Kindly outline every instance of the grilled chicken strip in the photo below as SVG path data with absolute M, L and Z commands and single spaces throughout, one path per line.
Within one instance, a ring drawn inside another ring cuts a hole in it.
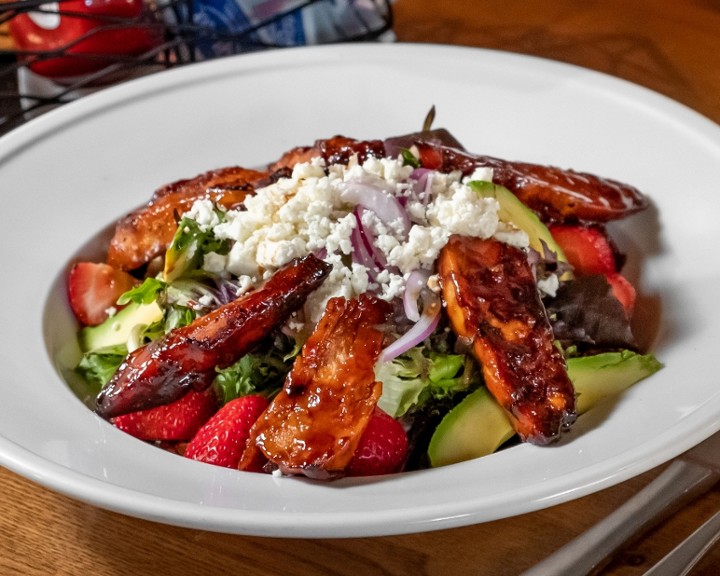
M 328 302 L 325 313 L 296 360 L 283 388 L 252 428 L 249 443 L 240 463 L 240 469 L 251 468 L 258 459 L 258 450 L 283 472 L 289 474 L 303 474 L 311 478 L 324 479 L 340 476 L 350 461 L 381 393 L 381 383 L 375 380 L 374 365 L 383 346 L 384 336 L 377 326 L 385 323 L 391 310 L 389 304 L 370 295 L 361 295 L 359 299 L 333 298 Z
M 441 252 L 438 266 L 443 298 L 453 327 L 459 336 L 471 339 L 474 354 L 480 363 L 487 388 L 509 415 L 514 428 L 522 440 L 537 444 L 546 444 L 558 438 L 561 431 L 575 420 L 575 392 L 567 374 L 564 359 L 554 344 L 554 337 L 525 253 L 519 249 L 492 239 L 452 236 Z
M 191 179 L 181 180 L 162 187 L 156 191 L 148 204 L 134 211 L 120 220 L 117 224 L 108 248 L 107 263 L 124 270 L 133 270 L 138 268 L 164 252 L 171 242 L 177 229 L 177 220 L 179 216 L 190 209 L 196 200 L 206 198 L 223 207 L 230 208 L 240 205 L 256 188 L 270 183 L 271 177 L 270 173 L 236 167 L 230 167 L 222 169 L 210 171 Z
M 493 168 L 494 182 L 511 190 L 522 202 L 535 211 L 547 222 L 605 222 L 625 217 L 648 208 L 648 200 L 638 189 L 626 184 L 587 173 L 524 162 L 510 161 L 489 156 L 472 154 L 461 148 L 459 142 L 446 130 L 433 130 L 388 139 L 363 141 L 341 136 L 316 141 L 313 146 L 295 148 L 289 151 L 277 162 L 269 166 L 271 170 L 290 167 L 296 162 L 308 161 L 319 155 L 329 163 L 346 162 L 356 153 L 361 163 L 368 157 L 396 156 L 401 149 L 414 147 L 418 150 L 421 166 L 445 172 L 459 170 L 467 176 L 480 166 Z
M 311 146 L 302 146 L 293 148 L 283 154 L 280 159 L 268 166 L 268 170 L 272 173 L 285 169 L 292 168 L 296 163 L 307 162 L 316 157 L 322 157 L 327 164 L 348 163 L 351 157 L 357 155 L 358 162 L 362 163 L 369 157 L 375 157 L 380 158 L 385 156 L 385 146 L 382 140 L 358 140 L 344 136 L 339 135 L 326 139 L 319 139 Z
M 308 295 L 320 285 L 330 271 L 331 266 L 311 254 L 291 263 L 274 274 L 263 287 L 247 294 L 199 318 L 189 325 L 173 330 L 164 337 L 137 349 L 129 355 L 96 399 L 96 412 L 106 418 L 169 403 L 181 397 L 191 388 L 201 391 L 210 385 L 215 375 L 215 366 L 227 367 L 252 349 L 274 329 L 280 326 L 292 313 L 303 305 Z
M 459 169 L 465 175 L 470 175 L 477 167 L 489 167 L 493 169 L 493 182 L 509 189 L 527 206 L 536 212 L 545 222 L 605 222 L 625 217 L 648 208 L 648 200 L 638 189 L 626 184 L 587 173 L 523 162 L 508 161 L 488 156 L 477 155 L 434 142 L 419 140 L 416 144 L 423 167 L 446 172 Z

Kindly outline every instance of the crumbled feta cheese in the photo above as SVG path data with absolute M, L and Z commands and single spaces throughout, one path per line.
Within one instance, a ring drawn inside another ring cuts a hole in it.
M 227 269 L 227 264 L 228 260 L 226 256 L 213 252 L 211 252 L 204 255 L 203 264 L 203 269 L 207 272 L 220 275 Z
M 214 302 L 215 300 L 212 295 L 208 294 L 202 294 L 198 300 L 198 304 L 202 306 L 211 306 Z
M 398 243 L 387 255 L 388 264 L 396 266 L 403 272 L 409 272 L 418 268 L 430 268 L 436 259 L 442 247 L 446 244 L 450 234 L 448 229 L 437 226 L 427 226 L 415 225 L 410 230 L 407 241 L 403 243 Z
M 211 202 L 204 200 L 196 202 L 188 214 L 202 226 L 211 226 L 217 239 L 230 239 L 231 245 L 228 255 L 206 254 L 203 267 L 214 274 L 229 273 L 238 277 L 243 290 L 250 288 L 253 283 L 266 278 L 295 258 L 314 252 L 332 265 L 332 270 L 321 286 L 308 298 L 302 314 L 292 322 L 297 327 L 302 319 L 318 322 L 328 299 L 335 296 L 355 297 L 368 290 L 374 290 L 380 298 L 391 300 L 402 296 L 408 274 L 419 267 L 430 270 L 450 235 L 459 234 L 485 238 L 494 237 L 517 246 L 527 247 L 527 234 L 499 220 L 497 200 L 481 197 L 467 185 L 472 180 L 492 180 L 492 168 L 479 168 L 467 179 L 458 171 L 447 174 L 427 172 L 420 183 L 412 179 L 413 167 L 404 165 L 401 158 L 370 158 L 361 164 L 354 156 L 347 165 L 326 166 L 321 157 L 295 166 L 290 177 L 281 179 L 246 199 L 242 210 L 228 210 L 220 219 Z M 357 197 L 365 192 L 377 194 L 376 200 L 389 202 L 384 209 L 367 205 L 356 211 Z M 403 218 L 394 217 L 393 207 L 402 206 Z M 353 254 L 360 244 L 364 255 Z
M 495 238 L 500 241 L 522 249 L 526 249 L 529 247 L 530 243 L 528 234 L 523 230 L 517 228 L 510 224 L 504 222 L 500 222 L 496 231 L 493 236 Z
M 196 221 L 202 230 L 206 230 L 218 225 L 219 223 L 219 218 L 216 212 L 216 206 L 208 199 L 202 199 L 193 203 L 192 207 L 186 216 Z
M 428 279 L 427 283 L 427 287 L 434 293 L 438 294 L 441 292 L 441 288 L 438 275 L 433 273 Z
M 404 277 L 400 275 L 392 273 L 387 270 L 383 270 L 378 275 L 376 280 L 379 284 L 381 291 L 380 298 L 390 301 L 395 298 L 401 297 L 404 292 L 406 282 Z
M 465 179 L 464 182 L 476 181 L 493 182 L 493 168 L 484 166 L 482 167 L 477 167 L 470 176 Z

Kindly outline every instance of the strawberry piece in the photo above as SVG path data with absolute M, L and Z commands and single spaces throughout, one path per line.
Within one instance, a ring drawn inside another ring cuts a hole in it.
M 608 238 L 603 229 L 596 227 L 592 227 L 565 225 L 554 225 L 549 228 L 552 236 L 562 249 L 569 263 L 573 266 L 575 274 L 579 276 L 586 276 L 598 274 L 612 274 L 616 272 L 615 255 Z
M 394 473 L 400 471 L 405 462 L 408 452 L 408 441 L 406 433 L 401 423 L 380 409 L 376 408 L 368 423 L 353 457 L 346 469 L 346 476 L 368 476 Z
M 148 441 L 186 441 L 191 439 L 216 411 L 218 407 L 218 401 L 214 391 L 211 388 L 201 392 L 191 390 L 179 399 L 171 403 L 144 410 L 133 412 L 115 417 L 110 420 L 116 427 L 137 438 Z
M 74 265 L 69 274 L 67 287 L 70 306 L 80 324 L 93 326 L 101 323 L 109 317 L 109 309 L 117 306 L 116 302 L 119 296 L 136 285 L 138 281 L 130 274 L 104 263 L 81 262 Z
M 211 464 L 231 468 L 236 468 L 248 441 L 251 427 L 260 416 L 268 405 L 268 401 L 265 397 L 257 395 L 250 395 L 237 398 L 225 404 L 197 433 L 189 443 L 185 452 L 186 457 Z M 260 471 L 262 462 L 255 462 L 253 466 L 245 469 L 255 471 Z
M 442 150 L 434 146 L 418 146 L 419 157 L 420 165 L 424 168 L 438 170 L 442 169 L 444 161 L 444 156 Z
M 636 288 L 624 277 L 618 273 L 613 273 L 606 276 L 607 280 L 611 287 L 613 295 L 619 300 L 626 312 L 629 318 L 632 316 L 636 299 Z

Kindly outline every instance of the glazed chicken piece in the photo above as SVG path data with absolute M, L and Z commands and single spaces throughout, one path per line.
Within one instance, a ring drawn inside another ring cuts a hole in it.
M 493 182 L 509 189 L 527 206 L 536 212 L 545 222 L 604 222 L 622 218 L 643 210 L 648 206 L 648 199 L 634 187 L 613 180 L 602 178 L 592 174 L 523 162 L 512 162 L 488 156 L 474 155 L 465 151 L 433 142 L 419 140 L 416 144 L 423 167 L 446 172 L 459 169 L 464 175 L 470 175 L 477 167 L 489 167 L 493 169 Z
M 216 374 L 215 367 L 227 367 L 251 350 L 303 305 L 308 295 L 320 285 L 330 271 L 330 265 L 312 255 L 308 255 L 291 263 L 274 274 L 264 286 L 233 301 L 196 320 L 187 326 L 175 329 L 162 338 L 132 351 L 96 399 L 96 412 L 106 418 L 169 403 L 183 396 L 189 389 L 202 390 L 210 386 Z
M 385 147 L 383 141 L 379 140 L 362 141 L 338 135 L 331 138 L 316 140 L 313 146 L 296 147 L 288 151 L 277 161 L 267 166 L 271 173 L 282 170 L 292 168 L 296 163 L 307 162 L 316 157 L 322 157 L 328 165 L 348 162 L 352 156 L 357 155 L 358 162 L 362 163 L 369 157 L 385 157 Z
M 134 270 L 147 263 L 154 258 L 164 253 L 171 242 L 177 229 L 177 220 L 179 216 L 190 209 L 197 199 L 207 198 L 226 208 L 232 208 L 238 206 L 257 188 L 271 182 L 271 175 L 267 172 L 235 167 L 230 167 L 205 173 L 192 179 L 181 180 L 162 187 L 155 192 L 148 204 L 132 212 L 117 223 L 114 235 L 109 244 L 107 263 L 123 270 Z
M 316 145 L 320 150 L 322 156 L 328 164 L 334 164 L 339 163 L 344 164 L 348 163 L 353 156 L 356 155 L 359 163 L 363 163 L 367 158 L 372 157 L 381 158 L 385 156 L 385 150 L 383 141 L 379 140 L 367 140 L 361 141 L 341 136 L 336 136 L 332 138 L 317 141 Z
M 383 156 L 383 141 L 360 141 L 340 136 L 327 139 L 319 140 L 311 147 L 298 147 L 291 149 L 264 171 L 235 167 L 224 168 L 207 172 L 191 179 L 184 179 L 157 189 L 148 204 L 130 213 L 118 222 L 108 250 L 107 263 L 117 268 L 129 271 L 137 269 L 156 257 L 163 254 L 171 242 L 177 229 L 177 218 L 190 209 L 196 200 L 206 198 L 225 208 L 236 208 L 256 189 L 270 184 L 279 177 L 289 175 L 292 168 L 296 163 L 309 161 L 316 156 L 323 157 L 329 164 L 348 161 L 355 153 L 361 163 L 369 156 Z
M 312 478 L 325 479 L 341 476 L 353 455 L 381 394 L 381 383 L 375 380 L 374 365 L 383 346 L 384 334 L 377 326 L 385 323 L 391 308 L 389 304 L 370 295 L 361 295 L 360 299 L 333 298 L 328 302 L 325 313 L 296 360 L 283 388 L 252 428 L 249 442 L 240 464 L 240 469 L 251 469 L 260 452 L 284 473 L 305 475 Z
M 605 222 L 625 217 L 648 208 L 648 200 L 639 190 L 626 184 L 587 173 L 524 162 L 509 161 L 489 156 L 472 154 L 464 150 L 453 136 L 444 130 L 432 130 L 388 139 L 363 141 L 341 136 L 316 141 L 313 146 L 299 147 L 290 150 L 278 161 L 268 166 L 271 171 L 291 168 L 296 162 L 306 162 L 319 155 L 329 163 L 345 163 L 356 153 L 360 163 L 369 157 L 397 156 L 402 148 L 416 147 L 423 167 L 446 172 L 457 170 L 468 176 L 478 167 L 492 167 L 494 172 L 494 182 L 509 189 L 526 205 L 536 211 L 545 222 Z
M 298 146 L 287 151 L 276 161 L 268 165 L 269 172 L 273 173 L 291 170 L 296 164 L 310 162 L 313 158 L 321 156 L 319 148 L 312 146 Z
M 554 336 L 543 305 L 540 299 L 526 254 L 520 249 L 492 239 L 452 236 L 440 254 L 438 267 L 443 299 L 453 327 L 459 336 L 471 340 L 474 354 L 480 363 L 487 388 L 509 415 L 514 428 L 522 440 L 537 444 L 546 444 L 558 438 L 561 432 L 575 420 L 575 392 L 567 374 L 564 358 L 554 344 Z

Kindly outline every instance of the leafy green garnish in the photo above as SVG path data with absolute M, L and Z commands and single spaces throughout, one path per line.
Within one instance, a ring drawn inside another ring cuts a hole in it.
M 159 299 L 159 294 L 166 289 L 167 285 L 166 283 L 156 278 L 148 277 L 139 285 L 122 294 L 117 301 L 119 305 L 124 305 L 133 302 L 140 304 L 149 304 Z
M 202 267 L 204 256 L 212 252 L 220 254 L 227 254 L 230 247 L 229 241 L 219 239 L 214 235 L 212 227 L 204 226 L 192 218 L 184 217 L 180 222 L 172 242 L 165 255 L 164 277 L 166 281 L 171 281 L 190 272 L 198 270 Z M 216 213 L 220 219 L 225 214 L 217 209 Z
M 197 318 L 196 312 L 189 308 L 184 306 L 169 306 L 166 310 L 164 321 L 164 332 L 167 333 L 174 329 L 189 325 L 191 323 Z
M 107 384 L 127 355 L 128 351 L 126 345 L 122 344 L 99 349 L 93 352 L 84 354 L 77 366 L 76 370 L 85 380 L 99 391 Z
M 419 159 L 408 149 L 401 149 L 401 156 L 403 160 L 403 165 L 408 165 L 414 167 L 412 168 L 417 168 L 421 167 Z
M 162 319 L 144 328 L 143 332 L 139 336 L 141 344 L 153 341 L 169 333 L 171 330 L 185 326 L 189 324 L 196 319 L 197 315 L 194 311 L 186 307 L 180 306 L 169 305 L 164 308 L 164 315 Z
M 222 401 L 226 403 L 235 398 L 251 394 L 263 394 L 269 398 L 274 396 L 279 391 L 283 384 L 286 376 L 291 369 L 301 346 L 280 333 L 276 333 L 269 344 L 267 351 L 251 353 L 244 356 L 232 365 L 224 369 L 216 369 L 217 373 L 214 383 L 217 392 Z
M 420 407 L 430 400 L 441 400 L 471 389 L 480 384 L 480 376 L 473 360 L 462 354 L 451 354 L 428 350 L 425 346 L 417 346 L 389 362 L 378 364 L 375 369 L 376 378 L 383 383 L 383 392 L 378 404 L 384 411 L 395 417 L 400 417 L 411 409 Z
M 269 396 L 274 394 L 281 385 L 289 369 L 286 365 L 276 359 L 268 358 L 260 354 L 248 354 L 231 366 L 227 368 L 219 370 L 214 382 L 215 386 L 221 393 L 222 401 L 226 403 L 235 398 L 246 395 L 266 392 Z

